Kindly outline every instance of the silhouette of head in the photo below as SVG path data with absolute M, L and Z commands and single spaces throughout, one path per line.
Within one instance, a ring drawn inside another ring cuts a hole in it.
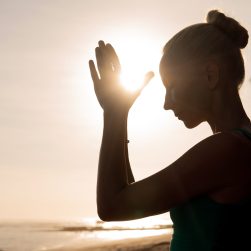
M 245 74 L 244 63 L 240 48 L 244 48 L 248 42 L 248 32 L 235 20 L 216 10 L 213 10 L 208 13 L 206 23 L 199 23 L 186 27 L 171 38 L 164 47 L 163 51 L 163 55 L 160 62 L 160 72 L 162 80 L 166 88 L 166 95 L 164 109 L 172 109 L 177 116 L 182 120 L 188 128 L 192 128 L 206 120 L 209 115 L 212 101 L 212 96 L 216 91 L 222 93 L 222 95 L 227 95 L 228 91 L 233 90 L 237 92 L 243 82 Z

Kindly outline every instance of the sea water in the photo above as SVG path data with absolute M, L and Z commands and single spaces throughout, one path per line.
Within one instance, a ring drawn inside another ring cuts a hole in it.
M 135 238 L 158 235 L 166 233 L 168 228 L 170 228 L 171 222 L 167 217 L 163 218 L 149 217 L 145 219 L 125 222 L 103 222 L 96 218 L 88 218 L 71 221 L 45 222 L 46 221 L 4 222 L 0 223 L 0 251 L 45 251 L 54 248 L 61 248 L 70 245 L 81 244 L 82 246 L 87 245 L 100 244 L 103 242 L 128 238 Z

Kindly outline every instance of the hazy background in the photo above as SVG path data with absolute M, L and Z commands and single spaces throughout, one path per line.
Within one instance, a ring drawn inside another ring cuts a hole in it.
M 152 69 L 158 74 L 158 65 L 162 48 L 169 38 L 182 28 L 194 23 L 203 22 L 208 11 L 213 8 L 217 8 L 234 17 L 251 32 L 251 2 L 247 0 L 206 1 L 196 0 L 186 1 L 150 0 L 129 0 L 125 1 L 115 0 L 99 1 L 93 0 L 0 0 L 0 220 L 19 219 L 57 219 L 96 216 L 95 192 L 98 155 L 102 132 L 102 112 L 96 100 L 89 74 L 88 60 L 94 57 L 94 50 L 99 38 L 111 42 L 117 50 L 125 67 L 129 65 L 140 68 L 142 72 Z M 158 75 L 142 94 L 131 111 L 129 121 L 130 157 L 133 170 L 137 181 L 167 166 L 191 146 L 211 133 L 208 126 L 204 124 L 190 131 L 169 112 L 163 111 L 164 91 Z M 246 80 L 241 91 L 241 96 L 249 115 L 251 115 L 250 56 L 250 46 L 243 50 L 246 66 Z

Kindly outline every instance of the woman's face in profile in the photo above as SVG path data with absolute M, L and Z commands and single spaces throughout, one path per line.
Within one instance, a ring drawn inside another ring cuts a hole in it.
M 210 111 L 210 101 L 211 93 L 207 86 L 206 81 L 206 77 L 207 77 L 205 69 L 202 64 L 193 64 L 185 63 L 187 64 L 171 65 L 167 65 L 161 75 L 163 83 L 166 89 L 166 93 L 164 107 L 165 110 L 173 110 L 176 117 L 184 122 L 187 128 L 192 128 L 196 126 L 207 119 L 208 114 Z

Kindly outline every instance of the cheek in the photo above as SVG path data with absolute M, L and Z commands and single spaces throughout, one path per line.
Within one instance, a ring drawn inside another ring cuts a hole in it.
M 185 107 L 190 110 L 197 111 L 197 112 L 204 111 L 208 110 L 208 109 L 210 105 L 210 97 L 209 92 L 202 83 L 190 83 L 185 86 L 180 91 L 176 96 L 177 96 L 177 101 Z

